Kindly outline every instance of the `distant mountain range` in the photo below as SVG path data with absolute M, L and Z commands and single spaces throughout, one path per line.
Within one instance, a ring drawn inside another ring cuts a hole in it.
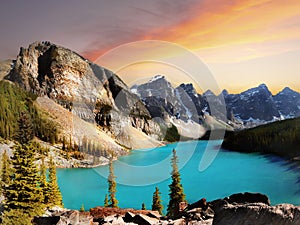
M 250 89 L 238 94 L 231 94 L 224 89 L 220 95 L 216 95 L 208 89 L 203 95 L 197 93 L 192 84 L 182 84 L 174 89 L 164 76 L 157 75 L 148 82 L 140 85 L 135 85 L 130 89 L 133 93 L 137 94 L 144 103 L 152 116 L 164 118 L 168 115 L 184 121 L 192 120 L 201 124 L 205 123 L 205 115 L 212 115 L 211 107 L 222 110 L 215 110 L 213 114 L 215 118 L 224 122 L 235 128 L 243 128 L 255 126 L 283 119 L 300 117 L 300 94 L 287 87 L 275 95 L 271 93 L 266 85 L 262 84 L 257 87 Z

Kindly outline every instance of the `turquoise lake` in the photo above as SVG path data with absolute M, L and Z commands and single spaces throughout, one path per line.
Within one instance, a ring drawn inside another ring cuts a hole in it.
M 170 159 L 172 156 L 172 151 L 175 147 L 179 161 L 179 165 L 183 187 L 189 203 L 192 203 L 204 197 L 209 201 L 228 196 L 234 193 L 243 192 L 260 192 L 268 195 L 272 205 L 280 203 L 289 203 L 300 205 L 300 172 L 297 165 L 272 155 L 250 154 L 244 154 L 222 150 L 218 151 L 218 147 L 222 141 L 213 141 L 208 145 L 208 141 L 191 141 L 171 144 L 161 147 L 153 149 L 134 150 L 130 155 L 121 157 L 119 160 L 114 162 L 114 168 L 117 184 L 117 198 L 119 201 L 119 206 L 123 208 L 133 208 L 140 209 L 143 202 L 145 203 L 147 208 L 151 209 L 152 196 L 156 186 L 159 186 L 164 207 L 166 209 L 168 202 L 168 186 L 170 183 L 170 174 L 171 170 Z M 64 206 L 71 209 L 79 209 L 83 203 L 86 210 L 92 207 L 98 206 L 102 206 L 107 189 L 107 184 L 108 166 L 85 169 L 76 168 L 68 169 L 57 169 L 58 182 L 62 193 Z M 200 161 L 203 159 L 204 152 L 209 156 L 217 156 L 208 167 L 202 171 L 199 168 Z

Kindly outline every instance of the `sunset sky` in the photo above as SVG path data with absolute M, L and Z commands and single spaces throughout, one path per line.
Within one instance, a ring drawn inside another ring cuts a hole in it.
M 35 0 L 21 1 L 5 1 L 1 1 L 0 14 L 1 39 L 0 46 L 0 60 L 15 58 L 20 46 L 27 46 L 32 42 L 38 40 L 48 40 L 76 51 L 91 60 L 96 61 L 104 54 L 120 45 L 132 42 L 146 40 L 159 40 L 177 44 L 181 47 L 196 54 L 209 69 L 220 88 L 235 93 L 265 82 L 274 94 L 286 86 L 288 86 L 300 92 L 300 0 L 294 0 L 158 0 L 91 0 L 39 1 Z M 190 82 L 187 76 L 181 75 L 180 68 L 166 68 L 158 63 L 151 65 L 147 62 L 143 64 L 133 64 L 119 71 L 120 77 L 130 85 L 138 81 L 160 73 L 167 76 L 175 84 L 182 82 Z M 174 53 L 161 48 L 162 49 L 151 56 L 159 62 L 162 58 L 177 57 Z M 113 70 L 110 66 L 115 63 L 119 65 L 123 63 L 121 58 L 116 57 L 101 65 Z M 134 54 L 143 59 L 147 51 L 131 51 L 127 53 L 129 58 Z

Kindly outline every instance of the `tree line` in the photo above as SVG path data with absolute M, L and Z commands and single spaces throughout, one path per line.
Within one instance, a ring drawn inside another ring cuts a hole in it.
M 291 158 L 300 156 L 298 149 L 300 148 L 300 117 L 295 119 L 290 119 L 276 122 L 256 127 L 251 129 L 239 131 L 231 132 L 226 132 L 222 147 L 227 149 L 234 150 L 242 152 L 252 152 L 273 153 L 282 156 Z
M 36 216 L 41 216 L 43 213 L 45 208 L 55 206 L 63 206 L 61 194 L 58 185 L 56 175 L 56 165 L 50 157 L 48 177 L 44 159 L 45 155 L 42 155 L 40 167 L 35 163 L 38 150 L 46 155 L 47 151 L 39 150 L 37 144 L 32 141 L 34 135 L 31 122 L 28 113 L 23 111 L 18 121 L 15 139 L 17 143 L 13 148 L 13 155 L 10 159 L 6 152 L 3 153 L 1 161 L 1 192 L 4 198 L 3 202 L 4 206 L 4 212 L 1 219 L 3 225 L 30 225 L 32 220 Z
M 21 88 L 6 81 L 0 81 L 0 137 L 3 137 L 5 139 L 15 140 L 17 135 L 16 133 L 19 129 L 18 124 L 18 120 L 20 116 L 20 112 L 26 112 L 31 120 L 32 122 L 33 134 L 37 137 L 46 142 L 54 143 L 58 141 L 58 134 L 59 132 L 57 124 L 53 121 L 49 119 L 47 113 L 38 108 L 34 102 L 37 96 L 31 93 L 27 92 Z

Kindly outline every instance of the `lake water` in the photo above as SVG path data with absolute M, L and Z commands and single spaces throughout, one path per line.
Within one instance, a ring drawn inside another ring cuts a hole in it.
M 123 208 L 133 208 L 140 209 L 143 202 L 145 203 L 147 208 L 151 209 L 152 197 L 156 185 L 159 187 L 164 207 L 166 209 L 168 202 L 168 186 L 170 183 L 170 173 L 171 169 L 170 160 L 172 156 L 172 149 L 175 148 L 179 159 L 179 165 L 183 187 L 189 203 L 194 202 L 204 197 L 208 200 L 212 200 L 225 197 L 237 192 L 260 192 L 268 195 L 272 205 L 280 203 L 289 203 L 300 205 L 300 172 L 297 166 L 278 157 L 269 155 L 249 154 L 217 150 L 221 142 L 217 141 L 212 142 L 207 146 L 208 141 L 191 141 L 187 142 L 176 143 L 154 149 L 134 150 L 130 155 L 122 157 L 117 161 L 114 162 L 114 167 L 117 184 L 117 198 L 119 201 L 119 206 Z M 79 209 L 83 203 L 86 210 L 92 207 L 98 206 L 102 206 L 107 189 L 107 182 L 108 166 L 103 166 L 98 168 L 84 169 L 77 168 L 71 169 L 58 169 L 57 173 L 59 185 L 62 193 L 64 206 L 71 209 Z M 216 157 L 209 166 L 205 170 L 201 171 L 199 167 L 200 162 L 204 153 L 212 156 L 218 153 Z

